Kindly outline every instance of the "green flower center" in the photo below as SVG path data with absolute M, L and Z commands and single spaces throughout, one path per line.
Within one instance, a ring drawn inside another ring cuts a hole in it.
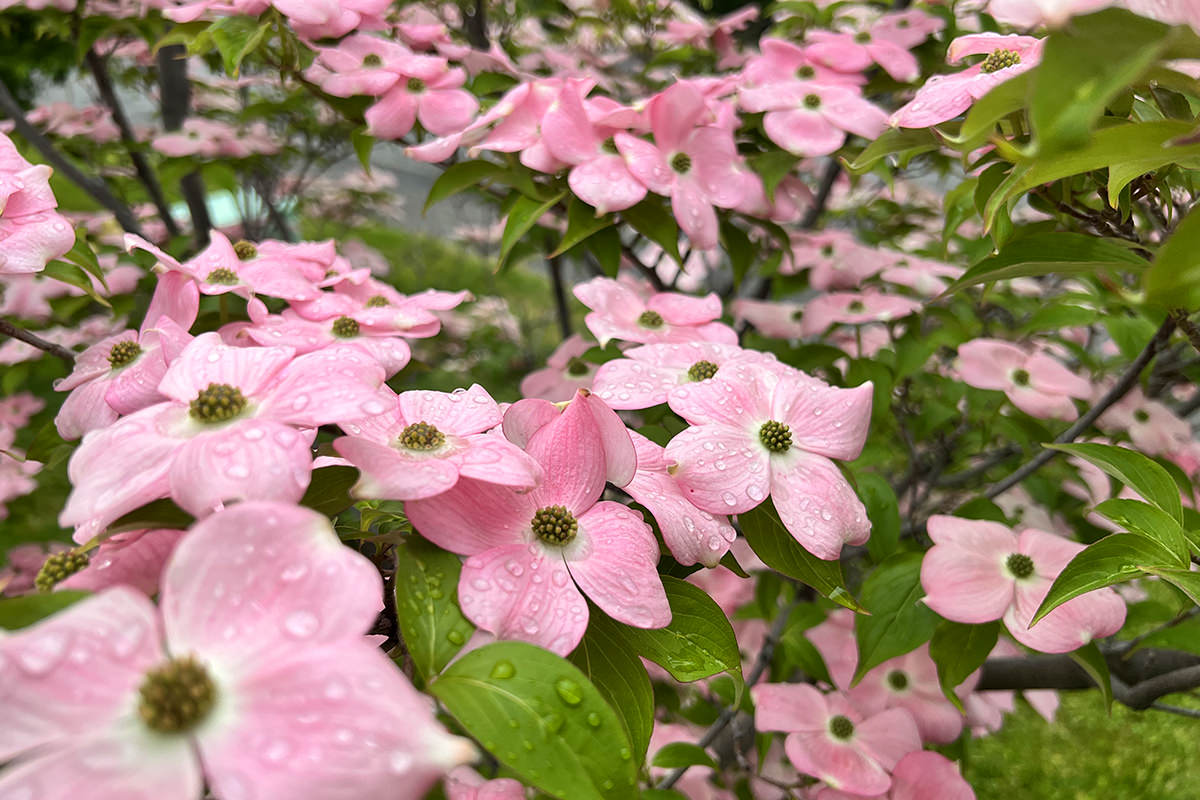
M 240 240 L 233 245 L 234 251 L 240 261 L 247 261 L 257 257 L 257 249 L 254 244 L 246 240 Z
M 692 158 L 686 153 L 681 152 L 674 155 L 669 163 L 671 167 L 677 174 L 685 174 L 690 171 L 692 164 Z
M 687 374 L 691 381 L 702 381 L 714 377 L 720 366 L 710 361 L 702 360 L 693 364 L 688 370 Z
M 399 439 L 401 446 L 409 450 L 426 451 L 434 450 L 442 446 L 445 442 L 445 435 L 434 426 L 424 421 L 420 421 L 409 425 L 401 432 Z
M 821 98 L 816 94 L 811 93 L 806 95 L 803 101 L 805 108 L 814 109 L 821 107 Z
M 903 29 L 907 29 L 910 25 L 910 20 L 902 18 L 896 22 L 896 27 Z
M 641 313 L 638 319 L 638 324 L 643 327 L 652 329 L 661 328 L 664 323 L 662 316 L 656 311 L 648 310 Z
M 386 307 L 390 305 L 389 299 L 382 295 L 376 295 L 369 298 L 365 303 L 366 307 L 371 308 Z
M 334 321 L 331 331 L 334 336 L 340 338 L 354 338 L 360 333 L 359 323 L 351 317 L 343 316 Z
M 189 406 L 190 415 L 199 422 L 212 424 L 227 421 L 234 418 L 245 409 L 247 402 L 245 397 L 239 389 L 231 385 L 210 383 L 207 388 L 201 391 Z
M 865 310 L 865 306 L 860 300 L 855 300 L 848 303 L 847 310 L 852 313 L 861 313 Z
M 213 708 L 216 698 L 216 688 L 206 668 L 192 656 L 174 659 L 148 673 L 140 686 L 138 713 L 144 723 L 151 729 L 160 733 L 174 734 L 187 732 L 205 719 Z
M 896 691 L 903 691 L 909 686 L 909 679 L 906 673 L 900 670 L 892 670 L 887 674 L 886 679 L 889 686 Z
M 224 267 L 212 270 L 205 279 L 207 283 L 217 285 L 235 285 L 239 283 L 238 275 L 232 270 Z
M 759 438 L 762 444 L 770 451 L 774 453 L 782 453 L 788 451 L 792 445 L 792 435 L 789 426 L 774 420 L 770 420 L 762 424 L 759 431 Z
M 35 579 L 35 587 L 42 592 L 50 592 L 57 584 L 86 567 L 89 559 L 85 554 L 72 551 L 51 554 L 43 564 Z
M 1013 553 L 1006 560 L 1006 566 L 1009 572 L 1017 579 L 1024 579 L 1030 577 L 1034 571 L 1034 564 L 1031 558 L 1027 555 L 1020 553 Z
M 573 357 L 568 361 L 567 370 L 568 375 L 579 377 L 587 374 L 589 370 L 589 364 L 578 357 Z
M 601 150 L 606 153 L 611 154 L 619 154 L 619 150 L 615 142 L 615 137 L 608 137 L 601 145 Z
M 406 85 L 409 92 L 418 93 L 425 91 L 426 86 L 425 81 L 415 78 L 409 78 Z
M 383 59 L 378 54 L 370 53 L 362 59 L 362 67 L 376 68 L 383 65 Z
M 803 80 L 807 80 L 813 78 L 815 75 L 815 68 L 810 65 L 803 65 L 798 68 L 795 73 L 797 78 Z
M 1030 379 L 1030 373 L 1024 369 L 1016 369 L 1011 376 L 1014 383 L 1020 386 L 1025 386 L 1029 385 Z
M 823 257 L 828 258 L 832 256 L 834 252 L 834 248 L 831 244 L 826 244 L 821 247 L 820 252 Z
M 1147 423 L 1151 417 L 1144 409 L 1138 409 L 1133 415 L 1134 420 L 1139 423 Z
M 997 49 L 988 55 L 981 65 L 982 72 L 987 73 L 993 73 L 1006 68 L 1020 64 L 1021 60 L 1019 53 L 1014 50 Z
M 869 32 L 861 32 L 854 35 L 854 40 L 856 43 L 863 44 L 867 43 L 871 41 L 871 36 Z
M 126 340 L 117 343 L 111 348 L 108 359 L 113 368 L 117 368 L 127 365 L 135 360 L 141 354 L 142 349 L 136 341 Z
M 852 721 L 844 715 L 836 715 L 829 720 L 829 730 L 833 737 L 840 740 L 848 740 L 854 733 L 855 727 Z
M 544 543 L 562 546 L 567 544 L 575 538 L 578 532 L 578 523 L 575 517 L 565 506 L 558 505 L 539 508 L 532 517 L 531 526 L 534 533 Z

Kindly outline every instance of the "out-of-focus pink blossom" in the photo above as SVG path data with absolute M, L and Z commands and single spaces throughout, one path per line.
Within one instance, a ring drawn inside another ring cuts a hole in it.
M 1008 342 L 992 339 L 975 339 L 959 346 L 956 370 L 964 382 L 978 388 L 1003 391 L 1015 407 L 1034 417 L 1074 420 L 1078 413 L 1071 399 L 1089 399 L 1093 391 L 1091 382 L 1077 375 L 1045 352 L 1031 352 Z
M 54 210 L 58 204 L 49 184 L 52 169 L 44 165 L 32 165 L 22 157 L 8 137 L 0 132 L 0 275 L 41 272 L 49 261 L 69 251 L 75 242 L 75 234 L 67 220 Z
M 592 311 L 585 318 L 586 325 L 603 347 L 613 339 L 643 343 L 673 343 L 705 341 L 731 345 L 736 344 L 737 337 L 731 328 L 714 320 L 721 316 L 721 301 L 715 293 L 700 298 L 666 291 L 645 297 L 629 283 L 602 277 L 598 277 L 573 287 L 574 295 Z
M 597 369 L 595 365 L 580 358 L 593 346 L 578 334 L 574 334 L 563 341 L 547 359 L 547 367 L 526 375 L 520 383 L 522 397 L 543 399 L 552 402 L 565 402 L 575 395 L 577 390 L 590 388 Z
M 518 781 L 508 778 L 501 778 L 490 780 L 485 779 L 468 766 L 460 766 L 451 771 L 444 781 L 447 800 L 525 800 L 526 796 L 525 788 Z
M 919 310 L 923 305 L 914 299 L 888 294 L 869 288 L 859 293 L 849 292 L 833 292 L 815 298 L 804 306 L 801 321 L 801 331 L 804 336 L 813 336 L 821 333 L 834 324 L 858 325 L 875 322 L 886 322 L 899 319 Z

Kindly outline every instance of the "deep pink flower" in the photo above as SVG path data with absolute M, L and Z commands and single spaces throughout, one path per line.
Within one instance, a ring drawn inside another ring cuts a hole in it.
M 965 383 L 978 388 L 1003 391 L 1015 407 L 1036 418 L 1072 420 L 1078 416 L 1072 398 L 1088 400 L 1092 394 L 1092 382 L 1077 375 L 1044 352 L 1031 353 L 1011 343 L 993 339 L 976 339 L 960 345 L 958 349 L 957 372 Z
M 388 658 L 363 637 L 383 607 L 381 578 L 368 559 L 341 545 L 326 518 L 308 509 L 272 503 L 245 503 L 198 523 L 179 545 L 164 572 L 160 608 L 134 589 L 112 587 L 36 624 L 0 639 L 6 686 L 5 724 L 0 732 L 0 759 L 11 760 L 0 774 L 0 797 L 190 800 L 200 796 L 206 780 L 216 796 L 337 798 L 345 795 L 347 775 L 353 774 L 356 796 L 367 798 L 418 798 L 446 770 L 473 757 L 474 747 L 440 728 L 429 706 Z M 167 698 L 186 690 L 197 700 L 191 707 Z
M 838 32 L 823 30 L 810 30 L 806 36 L 808 43 L 806 54 L 821 64 L 841 72 L 852 73 L 864 71 L 873 64 L 878 64 L 894 79 L 901 82 L 913 81 L 920 73 L 916 58 L 909 52 L 907 47 L 896 42 L 891 35 L 892 29 L 885 25 L 877 36 L 873 27 L 860 33 Z
M 677 387 L 667 398 L 672 409 L 692 425 L 669 442 L 665 457 L 678 465 L 674 475 L 687 496 L 696 506 L 715 514 L 737 514 L 753 509 L 770 495 L 785 527 L 805 548 L 822 559 L 837 559 L 844 543 L 863 544 L 870 534 L 870 521 L 854 490 L 831 459 L 851 460 L 857 458 L 865 441 L 870 418 L 873 388 L 869 382 L 850 389 L 835 388 L 788 367 L 769 368 L 765 363 L 736 361 L 727 364 L 728 375 Z
M 1116 634 L 1125 621 L 1125 604 L 1111 588 L 1098 589 L 1065 602 L 1031 628 L 1029 623 L 1059 573 L 1085 546 L 1032 528 L 1017 534 L 1000 523 L 936 515 L 929 519 L 928 532 L 935 545 L 925 554 L 920 578 L 927 595 L 924 602 L 945 618 L 974 625 L 1002 618 L 1012 636 L 1026 646 L 1046 653 L 1071 652 L 1095 638 Z
M 657 293 L 645 298 L 626 282 L 603 277 L 597 277 L 573 287 L 574 295 L 591 310 L 584 322 L 603 348 L 612 339 L 643 343 L 672 343 L 706 341 L 735 346 L 738 337 L 730 327 L 716 321 L 722 314 L 720 298 L 714 293 L 701 298 L 670 292 Z
M 937 674 L 937 669 L 928 652 L 928 645 L 923 645 L 910 653 L 888 660 L 869 671 L 857 685 L 846 692 L 851 702 L 866 714 L 873 714 L 888 708 L 903 708 L 912 715 L 923 741 L 938 744 L 947 744 L 957 739 L 963 728 L 964 716 L 944 695 Z
M 861 292 L 832 292 L 813 299 L 804 306 L 801 321 L 801 329 L 804 336 L 812 336 L 823 333 L 833 324 L 861 325 L 865 323 L 890 321 L 902 318 L 922 309 L 922 302 L 913 299 L 883 293 L 875 289 L 869 288 Z
M 599 367 L 593 382 L 593 391 L 613 408 L 623 410 L 648 408 L 666 402 L 670 391 L 683 384 L 705 380 L 719 374 L 721 366 L 736 359 L 758 359 L 766 356 L 754 351 L 748 351 L 734 345 L 695 341 L 676 344 L 651 344 L 632 348 L 624 352 L 624 357 L 606 362 Z
M 796 80 L 815 81 L 825 85 L 835 84 L 855 86 L 866 83 L 866 77 L 856 72 L 848 73 L 832 69 L 817 61 L 804 47 L 789 41 L 773 37 L 765 37 L 760 42 L 761 55 L 751 58 L 747 63 L 743 73 L 744 84 L 746 88 L 776 83 L 784 83 Z
M 731 313 L 736 321 L 749 323 L 762 335 L 769 338 L 792 339 L 801 338 L 804 334 L 800 320 L 802 316 L 802 306 L 794 303 L 746 298 L 735 298 L 731 304 Z
M 581 358 L 593 345 L 578 334 L 573 334 L 561 343 L 548 358 L 546 368 L 531 372 L 522 379 L 519 390 L 524 398 L 538 398 L 553 402 L 565 402 L 575 395 L 578 390 L 590 388 L 597 366 Z
M 500 435 L 485 433 L 500 424 L 502 416 L 498 403 L 477 383 L 470 388 L 449 393 L 420 390 L 404 392 L 397 397 L 395 410 L 342 425 L 350 435 L 334 440 L 334 449 L 362 472 L 354 493 L 359 497 L 377 499 L 416 500 L 435 496 L 453 487 L 461 477 L 525 490 L 536 486 L 542 478 L 540 466 L 529 455 Z
M 49 184 L 52 169 L 45 165 L 34 166 L 24 159 L 8 137 L 0 132 L 0 275 L 40 272 L 49 261 L 68 252 L 75 243 L 75 233 L 65 218 L 54 210 L 58 205 Z
M 608 466 L 602 433 L 588 405 L 578 395 L 564 411 L 533 432 L 525 447 L 545 473 L 541 486 L 522 492 L 464 477 L 452 489 L 435 497 L 405 504 L 410 520 L 421 534 L 445 549 L 467 556 L 459 583 L 459 598 L 464 614 L 479 627 L 499 637 L 525 640 L 564 656 L 577 645 L 587 627 L 588 610 L 583 593 L 614 619 L 639 627 L 654 628 L 666 626 L 672 617 L 656 568 L 659 552 L 654 536 L 640 515 L 623 504 L 601 500 Z
M 428 131 L 439 136 L 461 131 L 470 124 L 479 107 L 475 96 L 462 89 L 467 74 L 460 68 L 443 67 L 437 74 L 427 75 L 423 70 L 418 74 L 410 74 L 408 65 L 402 63 L 397 66 L 402 79 L 365 112 L 368 133 L 379 138 L 398 139 L 406 135 L 417 121 Z M 413 58 L 430 58 L 424 55 Z
M 405 79 L 434 80 L 446 71 L 448 65 L 446 59 L 435 56 L 414 54 L 404 46 L 378 36 L 355 34 L 340 41 L 336 47 L 321 47 L 316 49 L 317 58 L 306 73 L 306 78 L 318 84 L 325 92 L 340 97 L 351 97 L 355 95 L 380 96 Z
M 126 416 L 110 426 L 87 434 L 69 462 L 68 472 L 74 488 L 59 518 L 63 526 L 77 526 L 76 540 L 86 542 L 119 516 L 157 498 L 169 496 L 194 515 L 205 515 L 230 500 L 265 499 L 298 502 L 308 484 L 312 465 L 310 446 L 317 426 L 342 422 L 386 412 L 389 395 L 381 389 L 384 371 L 366 352 L 352 345 L 334 346 L 296 358 L 289 347 L 234 348 L 222 344 L 217 333 L 209 332 L 196 337 L 172 364 L 157 389 L 171 399 Z
M 340 344 L 352 344 L 368 352 L 383 368 L 389 378 L 406 366 L 411 359 L 411 348 L 395 331 L 373 329 L 361 324 L 352 316 L 341 316 L 317 322 L 305 319 L 290 309 L 285 309 L 281 315 L 272 315 L 254 324 L 237 326 L 233 341 L 239 343 L 246 338 L 262 346 L 281 345 L 292 347 L 300 355 Z
M 767 112 L 763 119 L 763 128 L 767 136 L 776 144 L 794 154 L 808 157 L 828 155 L 836 151 L 844 144 L 847 131 L 873 140 L 887 128 L 887 114 L 865 99 L 856 88 L 837 84 L 826 84 L 816 81 L 792 81 L 744 89 L 739 94 L 739 101 L 742 108 L 750 112 Z
M 843 231 L 829 230 L 820 232 L 794 234 L 791 239 L 791 266 L 788 274 L 807 269 L 811 288 L 823 291 L 838 289 L 857 289 L 867 279 L 899 262 L 900 255 L 864 245 L 851 234 Z
M 703 94 L 692 83 L 679 81 L 649 101 L 649 113 L 654 139 L 653 144 L 627 133 L 618 133 L 615 138 L 616 145 L 633 175 L 651 191 L 671 198 L 674 215 L 684 233 L 692 240 L 695 247 L 706 250 L 717 247 L 718 224 L 714 206 L 729 208 L 736 206 L 742 199 L 745 185 L 738 178 L 739 159 L 731 131 L 704 122 L 712 115 Z
M 889 774 L 906 754 L 921 750 L 921 741 L 916 726 L 908 712 L 902 709 L 890 709 L 865 718 L 840 694 L 824 695 L 813 686 L 806 684 L 760 684 L 751 689 L 756 709 L 755 726 L 758 731 L 781 731 L 787 733 L 785 747 L 789 760 L 799 772 L 819 778 L 831 786 L 853 794 L 873 796 L 888 791 L 892 782 Z
M 891 115 L 890 125 L 911 128 L 928 127 L 957 117 L 997 85 L 1033 67 L 1040 61 L 1043 41 L 1035 38 L 1013 34 L 1005 35 L 988 32 L 959 37 L 950 44 L 947 60 L 952 63 L 970 55 L 987 54 L 987 58 L 958 73 L 931 77 L 910 102 Z
M 636 432 L 630 432 L 637 452 L 637 471 L 632 481 L 623 488 L 637 502 L 646 508 L 655 518 L 663 535 L 663 539 L 675 560 L 684 565 L 700 563 L 708 567 L 716 566 L 731 546 L 737 535 L 726 516 L 715 515 L 694 506 L 671 474 L 670 465 L 664 455 L 664 448 Z

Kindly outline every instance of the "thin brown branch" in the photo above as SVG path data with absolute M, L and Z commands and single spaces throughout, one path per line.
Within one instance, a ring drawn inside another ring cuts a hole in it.
M 0 319 L 0 335 L 5 335 L 23 342 L 45 352 L 55 356 L 65 361 L 70 365 L 74 364 L 75 357 L 74 353 L 65 347 L 46 340 L 4 319 Z

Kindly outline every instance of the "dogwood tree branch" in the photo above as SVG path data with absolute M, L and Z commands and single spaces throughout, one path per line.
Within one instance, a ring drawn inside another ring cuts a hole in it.
M 1083 415 L 1076 422 L 1054 439 L 1054 444 L 1063 444 L 1071 442 L 1090 427 L 1103 413 L 1120 400 L 1136 385 L 1143 370 L 1167 343 L 1176 327 L 1175 315 L 1168 315 L 1153 337 L 1117 382 Z M 1028 462 L 984 492 L 984 496 L 990 500 L 1024 480 L 1058 455 L 1059 451 L 1045 448 Z
M 160 48 L 157 54 L 160 106 L 164 129 L 169 132 L 180 130 L 189 112 L 191 87 L 187 75 L 187 49 L 182 45 L 173 44 Z M 209 231 L 212 225 L 206 202 L 206 193 L 202 177 L 196 170 L 184 176 L 180 182 L 180 190 L 188 206 L 192 220 L 195 245 L 199 250 L 209 243 Z
M 0 319 L 0 334 L 16 339 L 57 357 L 65 361 L 70 365 L 74 364 L 75 357 L 73 352 L 62 346 L 46 340 L 4 319 Z

